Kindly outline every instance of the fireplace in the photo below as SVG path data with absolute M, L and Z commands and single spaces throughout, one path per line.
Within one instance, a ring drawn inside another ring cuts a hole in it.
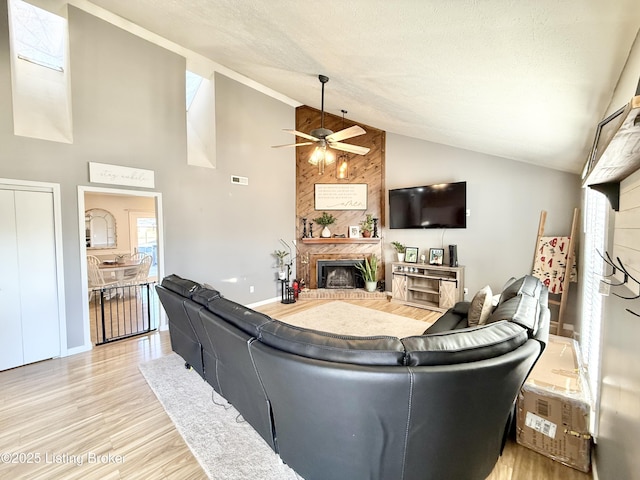
M 364 282 L 361 275 L 356 268 L 355 265 L 364 263 L 362 260 L 317 260 L 317 287 L 329 289 L 351 289 L 364 287 Z

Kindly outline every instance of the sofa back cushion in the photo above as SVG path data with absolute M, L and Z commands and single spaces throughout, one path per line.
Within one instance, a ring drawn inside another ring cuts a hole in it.
M 232 301 L 219 297 L 207 303 L 205 308 L 224 320 L 235 326 L 249 335 L 253 337 L 258 337 L 262 326 L 273 321 L 269 316 L 258 312 Z
M 519 295 L 500 303 L 496 308 L 487 321 L 488 324 L 505 320 L 513 322 L 525 328 L 530 332 L 531 336 L 535 336 L 537 332 L 540 319 L 540 305 L 538 299 L 527 295 Z
M 502 291 L 499 302 L 499 305 L 504 302 L 510 300 L 510 299 L 519 295 L 526 295 L 538 299 L 542 293 L 543 285 L 539 279 L 531 275 L 526 275 L 512 282 Z
M 211 287 L 202 287 L 195 292 L 192 296 L 192 300 L 197 303 L 206 307 L 212 301 L 222 296 L 220 292 L 216 290 Z
M 280 350 L 310 358 L 335 362 L 342 362 L 360 365 L 403 365 L 404 359 L 404 347 L 398 338 L 386 336 L 360 337 L 340 335 L 302 328 L 275 320 L 261 327 L 259 339 L 260 342 Z
M 526 330 L 513 323 L 503 321 L 495 323 L 463 329 L 418 336 L 408 337 L 401 340 L 406 351 L 406 364 L 410 366 L 424 366 L 447 365 L 479 361 L 495 357 L 512 351 L 525 343 L 529 339 Z
M 177 275 L 173 274 L 168 276 L 163 279 L 161 285 L 165 288 L 182 296 L 186 298 L 190 298 L 202 286 L 198 283 L 187 279 L 182 278 Z

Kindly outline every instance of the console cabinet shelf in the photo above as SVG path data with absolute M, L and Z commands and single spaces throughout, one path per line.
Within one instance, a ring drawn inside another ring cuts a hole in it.
M 397 302 L 416 307 L 443 312 L 452 307 L 456 302 L 464 300 L 464 266 L 453 267 L 399 262 L 393 262 L 392 267 L 392 300 Z

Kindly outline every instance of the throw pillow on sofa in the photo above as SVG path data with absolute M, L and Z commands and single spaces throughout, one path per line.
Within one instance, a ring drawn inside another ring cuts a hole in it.
M 492 293 L 491 288 L 487 285 L 478 291 L 473 298 L 469 307 L 468 314 L 468 327 L 485 324 L 492 311 Z

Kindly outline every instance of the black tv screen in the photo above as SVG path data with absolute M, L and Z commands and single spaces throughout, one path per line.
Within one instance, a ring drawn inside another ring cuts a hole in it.
M 391 229 L 432 228 L 466 228 L 466 182 L 457 182 L 453 183 L 439 184 L 424 186 L 389 190 L 389 221 Z

